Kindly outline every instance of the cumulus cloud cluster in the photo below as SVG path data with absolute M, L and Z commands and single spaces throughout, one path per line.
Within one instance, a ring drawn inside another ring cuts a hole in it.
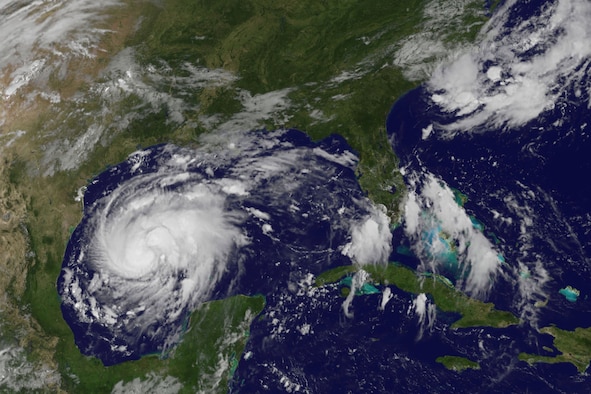
M 445 263 L 440 257 L 445 254 L 453 254 L 457 260 L 461 273 L 460 277 L 467 277 L 462 285 L 463 289 L 475 296 L 485 296 L 490 289 L 500 266 L 499 254 L 480 229 L 478 229 L 464 208 L 456 202 L 453 191 L 441 180 L 436 178 L 433 174 L 428 173 L 421 179 L 415 177 L 411 182 L 411 188 L 405 203 L 404 225 L 405 232 L 413 242 L 413 248 L 422 261 L 423 269 L 433 272 L 438 272 Z
M 292 129 L 273 132 L 230 133 L 205 138 L 203 147 L 196 150 L 164 145 L 133 153 L 126 161 L 104 172 L 87 187 L 84 197 L 85 215 L 69 243 L 58 285 L 66 319 L 80 336 L 76 339 L 83 353 L 96 355 L 108 364 L 139 356 L 148 350 L 164 352 L 179 341 L 183 319 L 201 302 L 232 292 L 235 287 L 249 291 L 259 291 L 246 270 L 256 268 L 264 286 L 273 288 L 273 280 L 283 283 L 290 274 L 289 269 L 320 269 L 319 264 L 331 264 L 332 259 L 368 263 L 387 261 L 390 251 L 391 236 L 388 216 L 364 197 L 355 177 L 357 158 L 343 140 L 335 137 L 315 144 L 303 133 Z M 281 262 L 290 262 L 287 272 L 281 268 Z
M 456 115 L 456 121 L 441 128 L 454 132 L 473 130 L 485 125 L 516 127 L 525 124 L 557 104 L 567 91 L 573 89 L 576 96 L 588 95 L 591 88 L 586 78 L 591 61 L 591 46 L 587 45 L 591 37 L 591 26 L 588 22 L 591 17 L 591 3 L 585 0 L 559 0 L 535 11 L 518 11 L 521 2 L 513 0 L 504 4 L 482 31 L 479 46 L 468 52 L 458 56 L 455 61 L 440 67 L 434 72 L 429 83 L 433 101 L 446 111 Z M 522 19 L 517 12 L 536 12 L 530 17 Z
M 351 241 L 343 249 L 342 253 L 348 256 L 354 261 L 360 264 L 386 263 L 391 252 L 392 234 L 390 230 L 390 220 L 385 212 L 385 208 L 372 207 L 370 214 L 362 221 L 353 224 L 351 230 Z

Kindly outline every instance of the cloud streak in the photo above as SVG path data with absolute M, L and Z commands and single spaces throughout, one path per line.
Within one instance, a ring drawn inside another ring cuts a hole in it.
M 484 297 L 492 287 L 495 277 L 499 271 L 501 262 L 495 249 L 491 243 L 476 226 L 464 208 L 457 203 L 453 191 L 441 180 L 436 178 L 433 174 L 427 173 L 421 177 L 409 175 L 411 189 L 405 203 L 404 225 L 405 232 L 412 242 L 412 247 L 421 260 L 422 269 L 426 271 L 437 272 L 445 268 L 457 271 L 459 278 L 457 286 L 471 294 L 478 297 Z
M 13 1 L 0 7 L 0 13 L 2 20 L 0 27 L 0 71 L 9 66 L 16 68 L 11 74 L 11 82 L 8 87 L 4 87 L 4 95 L 9 97 L 33 78 L 41 74 L 44 67 L 59 68 L 59 62 L 46 65 L 46 56 L 57 55 L 58 59 L 73 56 L 92 57 L 92 51 L 97 47 L 100 37 L 105 34 L 106 30 L 99 28 L 99 24 L 105 18 L 105 9 L 118 6 L 120 2 L 113 0 L 92 1 L 86 0 L 76 0 L 74 1 Z
M 124 162 L 104 172 L 88 186 L 84 195 L 85 215 L 69 242 L 58 284 L 64 315 L 76 335 L 76 342 L 83 353 L 99 357 L 107 365 L 139 357 L 147 352 L 166 353 L 181 338 L 183 322 L 197 305 L 214 297 L 271 291 L 293 279 L 293 271 L 315 274 L 336 264 L 386 261 L 391 240 L 388 217 L 364 196 L 355 178 L 356 157 L 341 138 L 333 137 L 319 143 L 312 143 L 305 134 L 291 129 L 274 132 L 231 133 L 205 138 L 200 149 L 185 149 L 169 145 L 158 146 L 134 153 Z
M 591 17 L 591 4 L 584 0 L 560 0 L 534 11 L 520 10 L 520 2 L 513 0 L 505 3 L 483 29 L 478 47 L 460 56 L 454 61 L 438 68 L 434 73 L 429 83 L 433 101 L 445 111 L 457 115 L 453 123 L 440 125 L 440 128 L 453 133 L 468 130 L 479 130 L 483 125 L 498 128 L 502 126 L 516 127 L 527 123 L 558 104 L 567 92 L 573 90 L 576 97 L 589 94 L 591 87 L 585 79 L 590 66 L 591 48 L 588 43 L 591 38 L 591 26 L 588 22 Z M 533 13 L 523 18 L 520 13 Z

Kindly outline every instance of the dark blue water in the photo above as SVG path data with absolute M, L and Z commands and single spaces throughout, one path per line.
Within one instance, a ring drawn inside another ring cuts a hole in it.
M 436 323 L 418 339 L 420 323 L 411 309 L 414 296 L 392 287 L 394 298 L 380 311 L 381 294 L 358 296 L 353 301 L 354 318 L 344 318 L 339 284 L 302 293 L 285 291 L 268 298 L 264 318 L 253 321 L 247 350 L 249 357 L 241 360 L 231 385 L 231 392 L 295 392 L 299 388 L 321 393 L 452 392 L 506 393 L 511 392 L 589 392 L 591 381 L 571 364 L 538 364 L 531 366 L 517 359 L 522 352 L 553 356 L 558 353 L 550 336 L 538 333 L 536 327 L 554 325 L 566 329 L 591 326 L 591 307 L 587 289 L 591 278 L 587 256 L 590 244 L 588 227 L 577 225 L 580 215 L 589 215 L 589 185 L 584 181 L 591 155 L 586 123 L 591 121 L 586 104 L 562 104 L 522 127 L 459 134 L 453 139 L 432 137 L 423 141 L 421 130 L 430 124 L 451 123 L 450 115 L 437 111 L 426 88 L 420 86 L 397 101 L 387 118 L 387 130 L 394 150 L 409 176 L 429 172 L 467 196 L 466 211 L 484 225 L 484 232 L 505 257 L 506 263 L 485 300 L 520 317 L 523 307 L 519 286 L 518 261 L 527 265 L 539 260 L 551 278 L 539 290 L 548 298 L 546 307 L 535 308 L 535 322 L 525 319 L 520 325 L 502 329 L 484 327 L 451 329 L 450 325 L 460 317 L 456 314 L 438 311 Z M 414 241 L 407 238 L 401 226 L 394 230 L 393 259 L 417 268 L 421 260 L 408 250 Z M 479 361 L 480 369 L 459 373 L 447 370 L 434 360 L 442 355 L 456 355 Z M 580 289 L 581 295 L 575 303 L 567 301 L 558 291 L 567 285 Z M 504 198 L 510 195 L 526 210 L 524 216 L 512 210 Z M 523 236 L 519 223 L 527 218 L 533 223 Z M 514 220 L 510 223 L 496 220 L 495 213 Z M 311 332 L 303 335 L 299 328 L 309 324 Z M 558 118 L 563 120 L 560 127 L 553 126 Z M 573 129 L 581 129 L 583 133 L 567 133 Z
M 325 293 L 316 294 L 312 297 L 287 293 L 269 300 L 265 311 L 279 318 L 285 330 L 279 333 L 271 318 L 256 319 L 251 326 L 251 335 L 245 351 L 253 353 L 248 359 L 241 360 L 232 383 L 231 392 L 296 392 L 296 386 L 321 393 L 356 392 L 384 393 L 393 392 L 425 392 L 434 393 L 457 392 L 521 392 L 527 389 L 552 393 L 552 384 L 562 385 L 568 384 L 569 389 L 584 392 L 588 383 L 575 381 L 576 369 L 569 365 L 543 365 L 531 368 L 517 361 L 517 354 L 524 351 L 535 352 L 543 345 L 551 346 L 551 340 L 546 336 L 537 344 L 532 344 L 528 332 L 519 327 L 501 329 L 481 328 L 452 330 L 448 327 L 458 316 L 440 312 L 432 331 L 426 332 L 421 340 L 417 339 L 418 318 L 407 312 L 413 297 L 392 287 L 394 297 L 382 312 L 377 309 L 382 295 L 361 296 L 354 300 L 354 319 L 345 318 L 342 312 L 338 286 L 334 285 Z M 480 361 L 481 370 L 467 370 L 461 373 L 450 371 L 434 361 L 438 356 L 455 355 Z M 297 328 L 309 323 L 312 328 L 309 334 L 303 335 Z
M 520 325 L 501 329 L 485 327 L 450 329 L 458 314 L 439 312 L 431 328 L 421 324 L 412 306 L 417 296 L 389 287 L 394 296 L 381 311 L 382 294 L 355 296 L 351 306 L 352 318 L 343 314 L 342 284 L 313 287 L 305 278 L 351 262 L 339 249 L 350 240 L 350 224 L 363 218 L 369 210 L 355 176 L 355 165 L 342 165 L 312 154 L 319 147 L 332 154 L 352 152 L 346 142 L 337 135 L 315 144 L 304 133 L 293 130 L 274 136 L 288 145 L 268 150 L 261 145 L 249 157 L 287 157 L 294 147 L 304 152 L 280 175 L 259 181 L 255 194 L 227 196 L 225 209 L 238 212 L 250 207 L 268 213 L 273 236 L 266 235 L 258 219 L 249 215 L 240 226 L 251 241 L 233 250 L 227 270 L 214 287 L 208 299 L 219 299 L 238 294 L 265 294 L 266 308 L 250 327 L 250 338 L 230 385 L 230 392 L 390 393 L 395 392 L 437 393 L 590 392 L 591 380 L 568 363 L 527 365 L 516 358 L 522 352 L 553 356 L 557 353 L 550 336 L 538 332 L 537 328 L 552 325 L 565 329 L 591 326 L 591 300 L 589 296 L 591 232 L 591 150 L 588 78 L 572 81 L 563 78 L 556 81 L 557 90 L 566 83 L 557 102 L 538 117 L 518 126 L 481 124 L 473 130 L 461 130 L 452 137 L 440 131 L 457 120 L 456 114 L 443 111 L 433 102 L 427 85 L 409 92 L 395 103 L 386 121 L 389 140 L 404 169 L 409 190 L 419 193 L 424 185 L 419 181 L 429 174 L 468 197 L 462 208 L 485 228 L 481 231 L 506 260 L 483 299 L 524 318 Z M 176 319 L 160 316 L 152 326 L 164 328 L 156 335 L 151 327 L 112 329 L 92 320 L 91 314 L 81 317 L 76 308 L 64 298 L 61 311 L 75 334 L 76 343 L 84 354 L 98 357 L 106 366 L 164 350 L 162 342 L 179 331 L 191 312 L 187 309 Z M 135 176 L 133 161 L 126 161 L 100 174 L 85 193 L 85 216 L 69 242 L 63 267 L 74 271 L 81 286 L 89 286 L 96 267 L 81 255 L 93 233 L 90 219 L 98 205 L 120 186 Z M 192 165 L 186 170 L 207 181 L 256 174 L 245 170 L 247 162 L 240 155 L 219 157 L 201 151 L 195 154 L 210 166 Z M 421 257 L 412 252 L 417 240 L 408 236 L 401 225 L 393 230 L 393 259 L 414 268 L 421 267 Z M 505 29 L 515 29 L 554 1 L 522 1 L 510 8 Z M 156 173 L 175 151 L 164 145 L 150 148 L 141 165 L 142 174 Z M 480 362 L 480 370 L 449 371 L 434 360 L 442 355 L 456 355 Z M 552 38 L 515 55 L 525 61 L 542 53 L 557 40 Z M 580 290 L 578 299 L 571 303 L 558 291 L 568 285 Z M 422 129 L 434 124 L 434 132 L 424 140 Z M 488 58 L 479 72 L 500 63 Z M 113 351 L 116 346 L 127 346 L 129 354 Z M 57 283 L 61 290 L 67 285 L 63 273 Z M 267 135 L 257 132 L 249 135 L 264 141 Z M 521 270 L 524 266 L 532 272 L 531 279 Z M 533 297 L 522 292 L 531 286 Z M 544 306 L 532 307 L 536 300 Z
M 411 309 L 415 296 L 391 287 L 394 297 L 382 312 L 379 308 L 382 294 L 357 296 L 352 303 L 353 318 L 345 318 L 342 308 L 343 298 L 337 284 L 318 289 L 301 283 L 307 273 L 317 274 L 333 267 L 350 264 L 350 260 L 341 254 L 337 247 L 347 242 L 349 221 L 367 213 L 359 207 L 346 212 L 343 219 L 337 213 L 338 208 L 364 197 L 352 169 L 326 160 L 315 159 L 307 164 L 315 173 L 296 190 L 275 189 L 273 179 L 268 179 L 255 195 L 228 198 L 228 209 L 250 207 L 270 213 L 275 239 L 266 236 L 254 218 L 248 218 L 243 227 L 253 241 L 235 252 L 227 273 L 216 286 L 211 298 L 221 298 L 236 294 L 265 294 L 267 303 L 261 317 L 253 321 L 245 354 L 231 382 L 231 392 L 285 392 L 299 387 L 314 392 L 521 392 L 526 390 L 584 392 L 590 383 L 568 364 L 530 366 L 516 359 L 520 352 L 547 354 L 541 346 L 553 347 L 549 335 L 539 335 L 526 321 L 522 326 L 503 329 L 473 328 L 452 330 L 449 326 L 460 316 L 439 311 L 434 325 L 418 339 L 420 322 Z M 573 156 L 583 157 L 588 146 L 583 140 L 560 139 L 560 130 L 549 129 L 544 137 L 555 137 L 553 142 L 545 141 L 538 132 L 539 121 L 523 129 L 459 136 L 451 140 L 420 139 L 422 128 L 446 115 L 432 111 L 425 88 L 420 88 L 409 93 L 395 104 L 388 118 L 388 132 L 395 151 L 404 166 L 413 171 L 429 171 L 467 195 L 466 210 L 484 224 L 487 231 L 495 236 L 509 265 L 521 257 L 517 243 L 520 235 L 518 226 L 500 224 L 493 218 L 492 210 L 513 216 L 500 197 L 514 189 L 517 180 L 538 195 L 525 202 L 533 211 L 536 226 L 532 230 L 531 252 L 543 257 L 544 265 L 553 279 L 544 287 L 549 296 L 548 306 L 540 310 L 540 325 L 554 324 L 569 329 L 591 325 L 586 291 L 589 274 L 583 260 L 587 246 L 584 230 L 572 225 L 572 218 L 586 210 L 585 184 L 573 194 L 563 177 L 546 177 L 560 157 L 560 147 L 573 150 Z M 161 351 L 161 337 L 138 336 L 136 332 L 112 332 L 99 324 L 81 322 L 71 306 L 63 303 L 62 310 L 75 335 L 77 344 L 83 353 L 97 357 L 109 365 Z M 124 162 L 104 172 L 93 181 L 85 195 L 85 210 L 91 213 L 94 205 L 131 177 L 132 162 Z M 499 277 L 488 298 L 500 308 L 520 314 L 515 279 L 509 272 L 507 278 Z M 67 249 L 64 266 L 76 266 L 81 281 L 92 277 L 93 267 L 78 264 L 75 258 L 90 234 L 85 217 L 74 233 Z M 448 371 L 434 360 L 443 355 L 463 356 L 479 362 L 482 369 L 459 372 Z M 143 173 L 155 172 L 170 151 L 158 146 L 151 148 L 142 165 Z M 303 133 L 292 131 L 281 137 L 296 146 L 311 149 L 317 147 Z M 333 137 L 319 143 L 328 153 L 351 150 L 341 137 Z M 581 290 L 581 296 L 575 304 L 567 301 L 557 293 L 566 283 Z M 392 257 L 412 267 L 418 266 L 418 257 L 400 250 Z M 393 246 L 411 246 L 400 226 L 394 232 Z M 213 178 L 224 178 L 237 160 L 216 166 Z M 186 320 L 189 310 L 179 320 L 155 322 L 169 327 L 171 333 Z M 125 357 L 111 351 L 112 345 L 127 345 L 133 352 Z M 550 160 L 537 160 L 524 147 L 532 144 Z M 563 166 L 585 166 L 587 162 L 565 158 Z M 299 201 L 300 214 L 295 216 L 289 208 L 290 201 Z M 300 177 L 302 166 L 294 166 L 291 177 Z M 575 233 L 578 244 L 566 236 Z M 201 166 L 190 171 L 206 171 Z
M 275 294 L 283 294 L 289 286 L 309 274 L 316 275 L 332 267 L 351 264 L 351 260 L 341 253 L 341 247 L 350 240 L 350 226 L 367 215 L 370 204 L 359 187 L 354 172 L 355 163 L 341 164 L 314 153 L 315 148 L 335 156 L 347 154 L 354 158 L 354 153 L 342 137 L 332 136 L 315 144 L 301 131 L 291 130 L 276 133 L 258 132 L 247 133 L 244 137 L 257 141 L 274 138 L 281 142 L 273 149 L 259 149 L 234 157 L 224 158 L 198 151 L 193 152 L 199 163 L 182 170 L 195 176 L 187 182 L 214 182 L 219 179 L 232 179 L 256 176 L 255 165 L 245 160 L 271 158 L 289 162 L 275 177 L 261 179 L 254 190 L 245 195 L 233 194 L 226 196 L 225 207 L 227 211 L 244 213 L 253 208 L 269 214 L 272 233 L 266 235 L 258 217 L 246 216 L 240 226 L 249 241 L 231 252 L 223 275 L 210 292 L 209 299 L 217 299 L 239 294 L 265 294 L 271 301 Z M 98 357 L 106 366 L 164 351 L 163 343 L 177 332 L 192 311 L 184 309 L 177 319 L 150 311 L 142 312 L 156 314 L 149 326 L 123 325 L 119 327 L 107 325 L 91 313 L 93 309 L 90 303 L 86 313 L 82 313 L 71 295 L 78 287 L 84 290 L 95 287 L 92 283 L 93 278 L 104 273 L 105 268 L 98 265 L 92 247 L 96 226 L 93 219 L 111 198 L 113 191 L 137 177 L 155 174 L 176 154 L 187 152 L 167 144 L 151 147 L 102 173 L 90 183 L 84 197 L 84 218 L 72 235 L 65 254 L 62 273 L 58 281 L 64 317 L 74 332 L 76 344 L 84 354 Z M 156 182 L 151 178 L 150 185 L 142 183 L 125 194 L 140 197 Z M 110 306 L 118 303 L 105 292 L 91 297 Z M 185 186 L 184 181 L 164 186 L 163 191 L 172 192 Z M 133 289 L 138 282 L 133 278 L 118 286 Z M 118 211 L 113 209 L 106 221 L 116 220 Z M 119 319 L 123 319 L 128 311 L 119 311 Z M 143 160 L 138 168 L 136 160 L 140 155 Z M 296 159 L 288 159 L 293 152 L 297 153 Z M 112 349 L 126 346 L 125 352 Z
M 543 353 L 542 346 L 552 347 L 551 337 L 537 334 L 528 324 L 505 329 L 477 328 L 452 330 L 449 326 L 460 316 L 439 311 L 434 325 L 418 340 L 419 320 L 411 310 L 415 296 L 391 287 L 394 297 L 383 311 L 379 309 L 381 294 L 355 297 L 352 306 L 353 318 L 346 318 L 342 310 L 343 297 L 337 284 L 318 289 L 301 282 L 308 273 L 317 274 L 334 267 L 351 263 L 337 248 L 348 240 L 348 222 L 365 214 L 362 206 L 345 212 L 344 219 L 336 212 L 339 208 L 363 197 L 352 168 L 317 158 L 305 165 L 315 173 L 295 191 L 276 188 L 271 178 L 254 195 L 228 198 L 228 207 L 252 207 L 270 213 L 275 239 L 266 236 L 254 218 L 248 218 L 243 227 L 253 241 L 235 252 L 227 273 L 216 286 L 211 298 L 221 298 L 236 294 L 265 294 L 267 303 L 260 319 L 253 320 L 246 350 L 231 383 L 231 392 L 284 392 L 299 387 L 314 392 L 464 392 L 515 392 L 527 389 L 551 393 L 555 388 L 569 387 L 569 391 L 584 392 L 588 385 L 586 378 L 578 377 L 574 367 L 567 364 L 530 366 L 517 360 L 519 352 Z M 465 207 L 497 237 L 509 265 L 519 256 L 514 239 L 519 237 L 518 227 L 498 224 L 492 216 L 490 207 L 507 215 L 511 214 L 497 196 L 515 185 L 515 179 L 534 190 L 543 190 L 565 209 L 558 210 L 545 198 L 535 198 L 527 203 L 543 221 L 537 221 L 531 249 L 544 258 L 545 266 L 555 279 L 545 289 L 550 295 L 548 306 L 540 311 L 541 325 L 553 323 L 565 329 L 589 325 L 585 265 L 568 265 L 577 255 L 577 248 L 558 238 L 564 228 L 565 211 L 584 209 L 584 204 L 568 193 L 579 205 L 559 200 L 560 187 L 547 191 L 544 177 L 535 173 L 535 169 L 546 164 L 537 162 L 520 148 L 534 140 L 539 148 L 545 147 L 538 136 L 517 131 L 463 136 L 450 141 L 420 138 L 421 129 L 433 121 L 424 89 L 420 87 L 397 102 L 388 119 L 389 135 L 402 164 L 415 171 L 430 171 L 469 196 Z M 75 333 L 76 342 L 83 353 L 97 357 L 109 365 L 161 351 L 161 337 L 138 336 L 136 332 L 112 332 L 99 324 L 81 322 L 71 306 L 63 303 L 62 312 Z M 91 213 L 93 205 L 131 177 L 132 162 L 124 162 L 99 175 L 87 189 L 84 208 Z M 86 217 L 74 233 L 67 250 L 64 266 L 76 266 L 81 281 L 92 277 L 93 267 L 78 264 L 76 259 L 89 234 Z M 489 297 L 498 307 L 518 313 L 515 277 L 499 278 Z M 481 369 L 456 373 L 435 362 L 436 357 L 445 355 L 457 355 L 479 361 Z M 160 146 L 151 148 L 142 165 L 143 174 L 157 171 L 161 162 L 170 152 Z M 282 137 L 296 146 L 312 149 L 316 147 L 303 133 L 292 131 Z M 351 150 L 340 137 L 333 137 L 319 143 L 328 153 Z M 566 283 L 582 290 L 582 295 L 576 303 L 570 303 L 557 293 Z M 215 168 L 213 178 L 224 178 L 237 162 L 231 160 Z M 394 253 L 394 258 L 410 266 L 417 266 L 419 258 L 407 253 Z M 393 247 L 410 245 L 400 227 L 394 231 Z M 186 312 L 180 320 L 155 322 L 170 327 L 170 333 L 183 324 L 190 311 Z M 111 351 L 111 345 L 126 345 L 134 352 L 125 357 Z M 289 207 L 291 201 L 299 201 L 300 214 L 295 216 Z M 297 165 L 290 175 L 294 179 L 300 176 L 302 167 Z M 491 172 L 490 160 L 500 164 Z M 201 166 L 191 171 L 206 171 Z M 576 147 L 585 147 L 579 140 Z
M 451 188 L 459 190 L 469 198 L 463 208 L 484 225 L 484 232 L 505 257 L 504 275 L 498 276 L 486 300 L 519 316 L 524 308 L 519 288 L 518 262 L 531 268 L 540 263 L 550 278 L 540 286 L 540 300 L 546 298 L 547 306 L 535 308 L 535 324 L 525 319 L 520 327 L 499 330 L 481 329 L 436 332 L 434 341 L 451 344 L 455 350 L 480 360 L 482 369 L 478 372 L 465 373 L 461 376 L 440 374 L 439 384 L 453 383 L 453 391 L 466 392 L 469 387 L 479 392 L 521 392 L 537 390 L 544 392 L 589 392 L 590 382 L 587 375 L 579 375 L 573 366 L 566 364 L 529 366 L 516 360 L 517 353 L 523 352 L 550 355 L 542 346 L 552 347 L 552 337 L 538 334 L 535 327 L 553 325 L 568 330 L 591 326 L 591 303 L 588 290 L 591 277 L 590 251 L 591 245 L 591 185 L 587 180 L 591 166 L 591 139 L 589 135 L 591 116 L 587 104 L 589 96 L 580 94 L 580 88 L 589 84 L 586 79 L 564 89 L 555 106 L 545 111 L 538 117 L 519 126 L 481 124 L 476 130 L 459 130 L 451 136 L 443 129 L 457 120 L 455 114 L 442 111 L 431 100 L 432 93 L 425 85 L 410 92 L 396 102 L 387 119 L 388 135 L 394 151 L 400 159 L 408 181 L 432 174 Z M 399 252 L 394 258 L 416 268 L 421 261 L 407 251 L 415 241 L 407 239 L 401 227 L 395 231 L 395 245 Z M 512 8 L 508 25 L 520 23 L 539 11 L 541 2 L 523 1 Z M 558 292 L 568 284 L 581 291 L 576 302 L 569 301 Z M 434 131 L 424 140 L 422 129 L 434 124 Z M 521 56 L 528 58 L 545 48 L 535 47 Z M 471 341 L 483 341 L 485 351 L 470 346 Z M 480 382 L 470 380 L 471 373 L 480 377 Z M 427 383 L 428 391 L 440 391 Z M 430 372 L 438 369 L 423 365 Z M 525 231 L 520 225 L 528 221 Z
M 461 133 L 450 139 L 432 137 L 426 140 L 421 139 L 421 130 L 429 124 L 442 122 L 446 115 L 435 111 L 429 105 L 429 93 L 423 88 L 419 88 L 400 99 L 393 108 L 388 119 L 389 137 L 402 165 L 417 173 L 428 171 L 467 195 L 466 210 L 480 220 L 501 242 L 499 246 L 509 263 L 520 258 L 520 235 L 519 218 L 508 207 L 503 198 L 511 194 L 518 196 L 522 204 L 530 209 L 528 216 L 535 224 L 528 232 L 532 243 L 530 253 L 541 260 L 553 279 L 546 287 L 551 296 L 548 307 L 541 312 L 545 324 L 555 323 L 564 328 L 585 327 L 591 325 L 591 306 L 585 290 L 591 274 L 588 255 L 591 240 L 588 227 L 591 187 L 584 179 L 590 166 L 591 148 L 587 124 L 591 118 L 585 105 L 572 104 L 570 100 L 519 129 L 488 130 L 480 133 Z M 511 309 L 512 299 L 501 289 L 510 290 L 511 284 L 500 281 L 490 299 L 505 309 Z M 565 302 L 564 298 L 557 295 L 558 289 L 570 285 L 582 291 L 578 303 Z M 494 219 L 495 212 L 513 220 L 512 226 Z M 557 119 L 562 119 L 560 127 L 553 126 Z M 524 197 L 524 189 L 531 193 Z M 570 133 L 573 129 L 581 132 Z

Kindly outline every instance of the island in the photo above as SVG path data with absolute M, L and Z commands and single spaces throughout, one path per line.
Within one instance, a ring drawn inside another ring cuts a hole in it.
M 577 328 L 573 331 L 563 330 L 554 326 L 550 326 L 539 329 L 541 333 L 549 334 L 554 337 L 553 344 L 561 353 L 555 356 L 546 356 L 524 353 L 520 353 L 518 358 L 532 365 L 536 363 L 570 363 L 574 365 L 580 373 L 584 373 L 588 367 L 591 360 L 591 327 L 587 328 Z
M 475 369 L 477 370 L 481 368 L 479 363 L 463 357 L 446 355 L 446 356 L 437 357 L 436 362 L 441 363 L 445 368 L 459 372 L 461 372 L 467 369 Z
M 580 295 L 580 291 L 577 289 L 569 285 L 564 288 L 560 289 L 559 292 L 562 295 L 570 302 L 576 302 L 578 298 Z
M 519 323 L 519 319 L 510 312 L 497 310 L 492 303 L 487 303 L 474 299 L 455 289 L 448 279 L 440 275 L 428 273 L 419 274 L 405 266 L 394 262 L 386 265 L 342 266 L 325 272 L 318 276 L 315 281 L 316 286 L 321 286 L 339 281 L 362 269 L 369 273 L 372 283 L 382 285 L 393 285 L 404 291 L 415 294 L 425 293 L 430 294 L 438 308 L 445 312 L 455 312 L 461 314 L 461 318 L 452 324 L 452 328 L 462 328 L 484 326 L 502 328 Z

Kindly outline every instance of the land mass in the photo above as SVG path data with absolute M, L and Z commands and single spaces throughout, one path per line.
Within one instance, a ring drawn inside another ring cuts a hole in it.
M 249 328 L 253 320 L 263 310 L 265 303 L 264 296 L 249 297 L 245 296 L 236 296 L 226 299 L 203 303 L 191 315 L 187 329 L 177 347 L 164 357 L 160 355 L 148 355 L 136 361 L 131 361 L 107 367 L 103 366 L 98 359 L 82 355 L 70 337 L 68 341 L 60 341 L 57 355 L 63 378 L 62 387 L 71 392 L 110 392 L 113 387 L 118 384 L 126 391 L 136 391 L 133 387 L 125 387 L 132 381 L 148 380 L 153 373 L 174 378 L 182 385 L 180 393 L 191 392 L 225 393 L 228 389 L 228 382 L 234 373 L 249 336 Z
M 386 285 L 391 284 L 404 291 L 415 294 L 425 293 L 430 294 L 438 308 L 445 312 L 455 312 L 461 314 L 461 318 L 452 324 L 452 328 L 462 328 L 480 326 L 485 326 L 501 328 L 520 323 L 519 319 L 510 312 L 497 310 L 492 303 L 487 303 L 471 298 L 454 288 L 444 276 L 429 274 L 418 274 L 411 269 L 397 263 L 390 263 L 386 265 L 371 265 L 363 266 L 363 270 L 369 273 L 372 281 L 377 284 Z M 357 271 L 362 268 L 355 266 L 341 266 L 323 273 L 316 278 L 316 285 L 320 286 L 336 282 L 342 278 Z
M 453 371 L 461 372 L 467 369 L 480 369 L 479 363 L 463 357 L 446 355 L 447 356 L 437 357 L 436 362 L 440 363 L 445 367 L 450 370 L 455 370 Z
M 524 353 L 520 353 L 518 357 L 520 360 L 525 361 L 531 365 L 537 363 L 570 363 L 574 365 L 580 373 L 584 373 L 588 367 L 591 359 L 591 327 L 587 328 L 577 328 L 573 331 L 563 330 L 553 326 L 541 328 L 540 332 L 554 336 L 553 345 L 562 353 L 556 356 L 546 356 Z

